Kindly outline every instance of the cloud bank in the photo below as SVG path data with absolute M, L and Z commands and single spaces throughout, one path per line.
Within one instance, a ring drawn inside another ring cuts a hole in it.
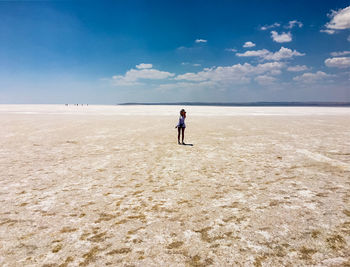
M 302 56 L 306 55 L 303 53 L 297 52 L 299 51 L 288 49 L 290 48 L 281 47 L 279 51 L 275 52 L 270 52 L 270 51 L 266 49 L 258 50 L 249 50 L 243 53 L 237 53 L 235 54 L 239 57 L 257 57 L 261 58 L 265 60 L 270 60 L 279 61 L 283 59 L 289 59 L 295 56 Z
M 335 57 L 333 58 L 329 58 L 325 60 L 325 65 L 328 67 L 345 68 L 346 68 L 350 67 L 350 57 Z
M 169 78 L 175 76 L 175 74 L 170 72 L 162 71 L 156 69 L 152 69 L 152 64 L 148 64 L 142 63 L 136 66 L 137 69 L 131 69 L 124 74 L 126 75 L 116 75 L 112 77 L 113 79 L 113 84 L 117 86 L 128 86 L 139 85 L 143 84 L 139 81 L 142 80 L 160 80 Z
M 254 66 L 248 63 L 241 64 L 237 64 L 230 66 L 224 67 L 220 67 L 206 68 L 199 72 L 192 72 L 179 75 L 175 77 L 175 80 L 183 81 L 198 82 L 208 82 L 221 84 L 236 83 L 246 83 L 250 82 L 252 77 L 259 75 L 265 74 L 272 75 L 277 75 L 281 73 L 281 69 L 285 66 L 283 62 L 268 62 L 270 63 L 259 64 Z
M 305 65 L 298 65 L 294 66 L 291 66 L 287 68 L 288 71 L 293 72 L 299 72 L 303 71 L 308 70 L 308 67 Z
M 309 83 L 313 83 L 318 81 L 323 80 L 329 77 L 332 77 L 332 75 L 326 74 L 327 73 L 320 71 L 315 72 L 317 73 L 305 73 L 299 76 L 294 77 L 293 80 L 300 82 Z

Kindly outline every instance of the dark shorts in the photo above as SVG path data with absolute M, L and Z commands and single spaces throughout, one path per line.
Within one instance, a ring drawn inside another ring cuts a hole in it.
M 178 128 L 186 128 L 186 126 L 184 125 L 179 125 Z

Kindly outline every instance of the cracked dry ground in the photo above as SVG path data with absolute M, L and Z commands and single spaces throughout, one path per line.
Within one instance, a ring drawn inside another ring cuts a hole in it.
M 350 266 L 350 117 L 340 116 L 256 116 L 188 117 L 187 141 L 195 146 L 178 146 L 176 140 L 175 117 L 135 116 L 35 115 L 1 114 L 0 149 L 0 265 L 5 266 L 239 266 L 293 266 L 297 265 Z

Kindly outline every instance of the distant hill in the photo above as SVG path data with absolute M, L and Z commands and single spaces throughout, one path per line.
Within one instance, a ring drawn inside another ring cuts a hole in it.
M 298 106 L 305 107 L 313 107 L 317 106 L 324 107 L 350 107 L 350 102 L 241 102 L 243 103 L 237 102 L 182 102 L 160 103 L 142 103 L 132 102 L 130 103 L 122 103 L 117 105 L 170 105 L 193 106 L 248 106 L 246 107 L 253 106 L 267 106 L 274 107 L 274 106 L 278 107 L 285 106 L 285 107 L 289 106 L 298 107 Z

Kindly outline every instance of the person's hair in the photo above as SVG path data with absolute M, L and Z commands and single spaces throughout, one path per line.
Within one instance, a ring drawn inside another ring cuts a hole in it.
M 181 116 L 184 111 L 185 113 L 185 110 L 183 109 L 180 110 L 180 114 Z

